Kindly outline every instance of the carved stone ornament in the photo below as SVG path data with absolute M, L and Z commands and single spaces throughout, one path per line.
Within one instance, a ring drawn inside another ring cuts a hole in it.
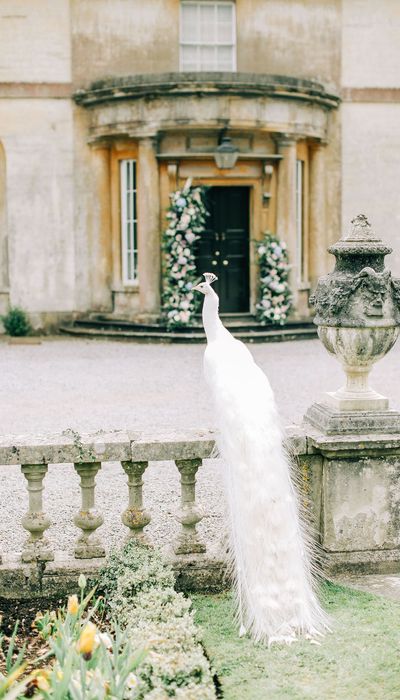
M 336 256 L 336 265 L 333 272 L 321 278 L 310 300 L 317 312 L 314 322 L 318 327 L 318 334 L 326 349 L 340 361 L 346 374 L 346 385 L 335 392 L 325 394 L 325 403 L 338 412 L 382 412 L 388 409 L 388 399 L 369 387 L 368 376 L 373 364 L 387 353 L 395 343 L 399 333 L 400 319 L 400 280 L 392 278 L 390 271 L 385 268 L 384 257 L 392 250 L 375 236 L 365 215 L 359 215 L 352 222 L 352 230 L 327 250 Z M 322 420 L 321 406 L 316 404 L 320 415 L 315 419 L 315 406 L 312 414 L 308 413 L 308 419 L 316 425 L 316 420 Z M 382 418 L 380 428 L 385 429 L 386 419 Z M 344 421 L 342 428 L 347 428 Z
M 317 313 L 315 320 L 316 325 L 350 327 L 362 327 L 396 325 L 400 325 L 400 280 L 392 278 L 390 270 L 385 269 L 384 257 L 393 250 L 375 236 L 365 215 L 358 215 L 352 222 L 352 228 L 349 234 L 343 236 L 341 240 L 329 248 L 329 252 L 336 256 L 336 265 L 333 272 L 321 278 L 309 302 L 315 306 Z

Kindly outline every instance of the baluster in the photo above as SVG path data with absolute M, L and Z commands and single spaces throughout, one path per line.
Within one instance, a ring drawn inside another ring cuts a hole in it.
M 95 509 L 95 477 L 101 466 L 100 462 L 93 463 L 78 463 L 74 465 L 76 471 L 80 477 L 82 503 L 80 511 L 75 515 L 74 520 L 75 525 L 81 529 L 82 533 L 78 538 L 75 547 L 75 557 L 81 559 L 87 559 L 105 556 L 105 550 L 98 535 L 93 534 L 103 524 L 104 520 L 100 512 Z
M 201 553 L 206 551 L 206 547 L 201 541 L 196 531 L 196 525 L 203 517 L 202 509 L 195 503 L 195 496 L 196 474 L 199 467 L 202 463 L 202 459 L 192 459 L 190 460 L 176 460 L 175 463 L 180 473 L 181 479 L 181 506 L 176 515 L 177 520 L 181 523 L 182 529 L 175 542 L 174 549 L 176 554 Z
M 22 517 L 22 526 L 30 533 L 22 551 L 22 562 L 46 561 L 50 561 L 54 559 L 54 555 L 50 544 L 43 534 L 51 523 L 50 519 L 44 514 L 43 509 L 42 493 L 43 489 L 43 481 L 48 469 L 47 465 L 21 465 L 22 472 L 27 480 L 27 487 L 29 498 L 28 512 Z
M 128 540 L 134 538 L 147 543 L 147 539 L 143 530 L 150 522 L 151 518 L 147 511 L 143 508 L 143 491 L 142 493 L 143 482 L 142 478 L 145 470 L 148 466 L 148 462 L 137 462 L 127 461 L 122 463 L 123 468 L 128 477 L 129 502 L 127 508 L 123 513 L 121 517 L 123 524 L 129 528 Z

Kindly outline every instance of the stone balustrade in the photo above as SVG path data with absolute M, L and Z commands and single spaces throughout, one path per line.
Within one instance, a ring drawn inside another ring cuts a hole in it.
M 103 432 L 82 436 L 68 429 L 60 435 L 29 437 L 3 437 L 0 441 L 0 465 L 19 465 L 25 478 L 27 510 L 20 523 L 10 523 L 10 528 L 23 527 L 28 533 L 21 552 L 4 555 L 0 568 L 0 595 L 14 597 L 61 594 L 73 588 L 80 572 L 91 574 L 103 564 L 107 549 L 100 533 L 104 515 L 96 506 L 96 476 L 107 462 L 119 462 L 127 477 L 127 493 L 121 493 L 121 520 L 126 529 L 126 537 L 147 541 L 146 528 L 151 521 L 151 511 L 144 507 L 143 476 L 150 463 L 173 461 L 180 475 L 181 498 L 174 514 L 181 527 L 164 552 L 175 568 L 178 584 L 183 589 L 219 589 L 226 582 L 223 556 L 198 534 L 197 526 L 204 516 L 203 506 L 196 501 L 196 480 L 203 461 L 216 456 L 214 437 L 209 431 L 147 435 L 143 433 Z M 323 435 L 310 425 L 305 424 L 300 428 L 293 427 L 287 430 L 288 446 L 296 461 L 302 502 L 308 511 L 330 572 L 353 570 L 397 570 L 400 566 L 400 488 L 397 484 L 400 471 L 400 435 Z M 80 481 L 81 501 L 71 519 L 71 526 L 78 529 L 73 556 L 58 549 L 52 539 L 52 523 L 44 511 L 42 499 L 48 465 L 73 464 Z
M 195 585 L 194 578 L 205 581 L 204 585 L 212 588 L 216 579 L 221 583 L 223 572 L 222 560 L 213 554 L 197 532 L 197 525 L 205 514 L 196 500 L 196 478 L 203 461 L 216 455 L 213 433 L 206 431 L 150 435 L 119 431 L 80 435 L 70 429 L 59 435 L 18 436 L 0 438 L 0 465 L 19 465 L 26 480 L 27 496 L 27 511 L 20 524 L 27 532 L 27 538 L 21 552 L 5 559 L 0 566 L 0 595 L 16 594 L 19 586 L 18 595 L 56 589 L 60 582 L 67 585 L 81 571 L 89 572 L 101 565 L 106 554 L 106 548 L 101 536 L 101 526 L 105 518 L 96 506 L 96 475 L 106 462 L 119 462 L 127 477 L 127 499 L 121 493 L 121 519 L 127 529 L 126 540 L 133 537 L 147 542 L 146 527 L 151 521 L 151 513 L 143 506 L 143 475 L 150 462 L 174 461 L 180 476 L 181 499 L 174 515 L 180 524 L 180 530 L 169 548 L 168 554 L 183 585 L 190 571 L 189 586 Z M 80 480 L 81 501 L 70 525 L 78 528 L 74 552 L 74 562 L 67 553 L 55 551 L 51 536 L 52 524 L 43 507 L 43 493 L 48 464 L 72 464 Z

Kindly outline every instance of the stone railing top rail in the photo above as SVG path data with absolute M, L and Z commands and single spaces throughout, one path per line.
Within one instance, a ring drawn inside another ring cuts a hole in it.
M 215 436 L 211 430 L 194 430 L 154 432 L 150 433 L 139 431 L 99 431 L 88 434 L 80 434 L 70 428 L 59 434 L 17 435 L 7 435 L 0 438 L 0 465 L 76 463 L 83 463 L 117 461 L 160 461 L 194 459 L 205 459 L 217 456 L 215 445 Z M 300 429 L 292 426 L 286 432 L 287 441 L 292 454 L 303 454 L 307 452 L 306 438 Z
M 125 461 L 139 462 L 200 459 L 206 459 L 218 456 L 215 444 L 215 434 L 210 430 L 154 431 L 150 433 L 142 431 L 99 431 L 87 434 L 80 434 L 70 428 L 58 434 L 18 435 L 7 435 L 0 438 L 0 465 L 56 464 Z M 310 425 L 300 427 L 292 425 L 285 430 L 285 442 L 292 455 L 301 455 L 317 453 L 340 455 L 362 451 L 366 452 L 381 450 L 393 453 L 400 453 L 400 435 L 396 434 L 323 435 Z

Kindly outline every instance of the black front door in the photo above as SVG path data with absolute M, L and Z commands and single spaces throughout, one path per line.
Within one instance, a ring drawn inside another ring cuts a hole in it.
M 208 190 L 206 204 L 209 215 L 206 221 L 206 228 L 197 244 L 197 270 L 200 275 L 206 272 L 213 272 L 217 275 L 218 279 L 214 286 L 220 298 L 220 312 L 225 313 L 249 312 L 249 189 L 245 187 L 233 187 L 213 187 Z

